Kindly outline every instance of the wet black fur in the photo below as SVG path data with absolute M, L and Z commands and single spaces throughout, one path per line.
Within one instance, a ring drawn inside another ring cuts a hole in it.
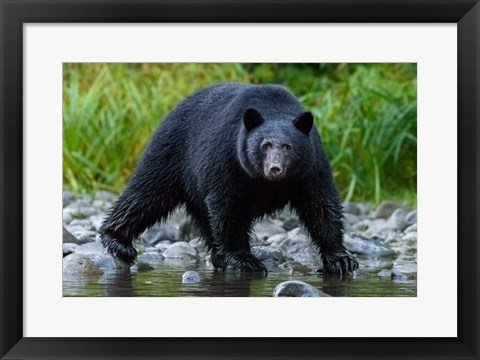
M 277 85 L 254 85 L 231 83 L 205 88 L 188 97 L 173 110 L 154 134 L 141 159 L 128 185 L 110 211 L 101 229 L 102 244 L 116 257 L 129 264 L 134 262 L 137 255 L 131 241 L 156 222 L 165 219 L 177 206 L 184 204 L 210 249 L 214 266 L 218 268 L 235 269 L 249 272 L 266 271 L 262 263 L 251 254 L 249 240 L 255 220 L 284 208 L 288 203 L 294 209 L 319 250 L 327 273 L 346 273 L 359 267 L 357 261 L 346 252 L 343 243 L 342 209 L 338 193 L 333 181 L 329 164 L 317 130 L 308 123 L 310 115 L 304 117 L 305 109 L 287 89 Z M 264 176 L 259 142 L 267 136 L 292 144 L 286 177 L 280 181 L 269 181 Z M 255 109 L 261 116 L 260 120 L 255 112 L 253 121 L 244 124 L 244 115 L 248 109 Z M 307 118 L 298 120 L 299 116 Z

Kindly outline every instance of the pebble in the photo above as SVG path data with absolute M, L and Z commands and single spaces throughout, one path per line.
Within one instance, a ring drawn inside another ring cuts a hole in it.
M 390 270 L 384 269 L 380 271 L 377 275 L 381 277 L 391 277 L 392 273 L 392 271 Z
M 262 243 L 272 236 L 278 234 L 283 234 L 287 231 L 281 226 L 269 219 L 265 219 L 258 223 L 254 227 L 254 232 L 256 236 L 258 242 Z
M 414 224 L 416 225 L 417 223 L 417 211 L 415 210 L 410 212 L 409 212 L 406 216 L 405 220 L 408 226 L 409 224 L 410 226 Z
M 163 261 L 165 257 L 161 254 L 155 251 L 156 252 L 145 252 L 137 256 L 137 261 L 152 265 L 156 265 Z
M 404 204 L 392 201 L 383 201 L 377 208 L 374 212 L 373 215 L 374 218 L 379 219 L 377 218 L 387 219 L 393 214 L 395 210 L 400 208 L 406 211 L 409 211 L 409 207 Z
M 75 252 L 75 251 L 79 246 L 78 244 L 74 243 L 63 243 L 62 247 L 63 253 L 63 257 L 64 257 Z
M 194 271 L 188 271 L 182 274 L 182 283 L 187 284 L 196 284 L 202 282 L 202 277 L 198 272 Z
M 347 201 L 343 203 L 343 205 L 344 213 L 353 215 L 357 215 L 357 216 L 361 215 L 361 211 L 359 207 L 355 203 L 348 201 Z
M 283 282 L 277 285 L 273 292 L 273 297 L 330 297 L 330 295 L 322 292 L 316 288 L 307 283 L 301 281 L 293 280 L 289 281 Z
M 169 246 L 163 253 L 164 258 L 172 258 L 188 260 L 197 259 L 198 257 L 197 251 L 189 244 L 185 242 L 177 242 Z
M 84 276 L 101 275 L 104 273 L 88 256 L 82 254 L 74 253 L 63 258 L 63 273 L 67 275 L 80 275 Z
M 386 244 L 378 240 L 365 238 L 365 237 L 355 234 L 346 234 L 344 238 L 344 243 L 347 250 L 354 254 L 367 255 L 381 256 L 385 257 L 395 255 L 395 251 Z
M 406 214 L 407 214 L 405 210 L 401 208 L 397 208 L 392 214 L 387 221 L 387 224 L 386 224 L 389 229 L 397 230 L 401 231 L 405 229 L 407 225 L 406 220 Z
M 73 243 L 78 244 L 81 242 L 72 234 L 64 227 L 63 228 L 63 243 Z
M 397 278 L 409 280 L 416 279 L 417 277 L 417 263 L 414 261 L 400 260 L 396 260 L 393 267 L 392 274 L 391 273 L 392 278 Z

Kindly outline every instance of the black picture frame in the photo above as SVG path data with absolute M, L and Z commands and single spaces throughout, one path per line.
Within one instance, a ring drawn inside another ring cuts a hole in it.
M 0 276 L 0 358 L 5 359 L 45 359 L 49 358 L 70 359 L 155 359 L 222 359 L 230 358 L 241 359 L 372 358 L 479 359 L 479 283 L 479 202 L 480 46 L 480 5 L 478 0 L 296 0 L 223 1 L 219 0 L 140 0 L 108 1 L 0 0 L 1 26 L 0 101 Z M 283 22 L 308 23 L 334 22 L 377 23 L 457 23 L 458 37 L 458 304 L 458 338 L 363 338 L 359 327 L 359 338 L 221 338 L 23 338 L 23 143 L 23 23 L 101 23 L 181 22 L 256 22 L 279 23 Z

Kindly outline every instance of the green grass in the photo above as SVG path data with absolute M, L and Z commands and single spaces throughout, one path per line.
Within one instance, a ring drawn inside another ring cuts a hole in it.
M 143 149 L 155 128 L 162 120 L 185 96 L 198 89 L 213 83 L 236 81 L 256 83 L 280 83 L 290 88 L 315 115 L 315 122 L 331 160 L 335 180 L 345 199 L 377 203 L 384 199 L 398 199 L 416 206 L 416 64 L 411 64 L 64 64 L 63 132 L 64 186 L 76 192 L 89 192 L 100 189 L 119 193 L 130 176 Z

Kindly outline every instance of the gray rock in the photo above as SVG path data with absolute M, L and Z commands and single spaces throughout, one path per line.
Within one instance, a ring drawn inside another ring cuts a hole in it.
M 353 231 L 362 232 L 366 231 L 369 227 L 371 222 L 372 221 L 368 219 L 364 219 L 354 224 L 352 224 L 352 229 Z
M 158 252 L 156 251 L 153 251 L 149 252 L 145 252 L 137 256 L 137 261 L 152 265 L 156 265 L 163 261 L 164 260 L 164 256 Z
M 150 228 L 145 231 L 140 237 L 146 244 L 150 245 L 154 245 L 164 240 L 174 240 L 176 236 L 178 228 L 173 225 L 169 222 L 170 223 L 157 223 Z
M 189 260 L 199 258 L 196 250 L 186 242 L 177 242 L 173 244 L 162 253 L 165 258 L 171 258 Z
M 159 252 L 162 253 L 167 249 L 173 244 L 173 242 L 168 240 L 163 240 L 165 241 L 161 241 L 157 244 L 156 244 L 154 248 Z
M 281 250 L 273 248 L 266 246 L 253 246 L 251 249 L 252 254 L 265 264 L 268 270 L 270 270 L 276 267 L 281 263 L 285 261 L 285 256 Z
M 367 203 L 358 203 L 356 204 L 358 208 L 360 213 L 358 214 L 361 216 L 368 216 L 372 210 L 372 208 L 371 204 Z
M 106 250 L 100 242 L 91 242 L 82 245 L 77 248 L 75 252 L 82 255 L 88 256 L 95 264 L 97 266 L 102 269 L 112 269 L 116 267 L 115 259 L 109 254 L 108 254 Z
M 64 257 L 75 252 L 75 251 L 79 246 L 78 244 L 72 243 L 63 243 L 62 247 L 63 253 L 63 257 Z
M 415 232 L 417 232 L 417 223 L 414 224 L 409 226 L 404 230 L 404 233 Z
M 69 243 L 80 244 L 80 241 L 64 227 L 63 228 L 63 243 Z
M 68 275 L 78 275 L 85 276 L 102 275 L 103 271 L 87 256 L 82 254 L 73 253 L 63 258 L 63 274 Z
M 85 255 L 90 257 L 95 256 L 102 255 L 100 254 L 106 253 L 106 251 L 103 246 L 100 242 L 92 242 L 81 245 L 77 248 L 76 253 Z
M 93 228 L 91 223 L 89 219 L 75 219 L 71 221 L 67 228 L 69 229 L 78 228 L 85 230 L 92 230 Z
M 417 240 L 417 232 L 415 231 L 410 231 L 412 232 L 405 233 L 402 238 L 403 241 L 410 242 L 416 242 Z
M 191 246 L 197 250 L 197 252 L 205 252 L 207 249 L 205 242 L 202 238 L 198 237 L 195 237 L 195 238 L 189 241 L 190 246 Z
M 312 245 L 311 241 L 307 241 L 299 242 L 294 244 L 289 248 L 287 250 L 287 256 L 289 260 L 293 260 L 307 266 L 317 267 L 321 265 L 321 261 L 319 253 L 319 250 Z
M 361 212 L 359 207 L 355 203 L 348 201 L 347 201 L 343 203 L 343 205 L 344 213 L 353 215 L 357 215 L 357 216 L 361 215 Z
M 106 216 L 105 214 L 99 214 L 97 215 L 92 215 L 89 219 L 91 223 L 94 230 L 98 232 L 100 229 Z
M 350 227 L 357 223 L 361 220 L 361 217 L 357 215 L 346 213 L 344 215 L 344 224 L 348 227 Z
M 417 211 L 415 210 L 410 212 L 406 215 L 406 216 L 405 220 L 407 224 L 408 225 L 412 225 L 417 223 Z
M 80 230 L 76 229 L 72 232 L 74 235 L 78 240 L 78 244 L 85 244 L 91 242 L 99 241 L 99 235 L 97 232 L 93 231 L 85 230 Z
M 285 229 L 277 223 L 269 219 L 264 219 L 264 220 L 258 223 L 254 226 L 254 232 L 259 242 L 263 242 L 273 235 L 286 233 Z
M 405 210 L 400 208 L 395 210 L 389 218 L 387 222 L 387 227 L 394 230 L 398 230 L 400 231 L 404 230 L 407 225 L 406 220 L 405 222 L 406 214 L 407 214 Z
M 98 213 L 98 211 L 96 208 L 89 206 L 82 206 L 84 207 L 80 207 L 76 208 L 76 213 L 75 218 L 79 219 L 86 218 Z
M 294 261 L 288 261 L 279 265 L 279 268 L 291 275 L 306 275 L 312 272 L 312 269 L 306 266 L 305 266 L 298 262 Z
M 387 221 L 387 220 L 379 218 L 380 219 L 375 219 L 369 222 L 368 227 L 369 228 L 365 231 L 365 235 L 368 237 L 372 237 L 376 235 L 380 235 L 390 231 L 391 229 Z
M 353 253 L 362 255 L 381 256 L 386 257 L 395 255 L 395 252 L 389 246 L 378 240 L 370 239 L 364 237 L 356 234 L 348 233 L 344 235 L 344 243 L 347 250 Z
M 395 210 L 400 208 L 406 211 L 410 211 L 407 205 L 396 202 L 390 201 L 383 201 L 377 208 L 373 214 L 373 217 L 379 219 L 377 218 L 387 219 L 393 214 Z
M 412 280 L 417 278 L 417 263 L 414 261 L 395 260 L 394 265 L 392 272 L 392 278 L 397 279 Z
M 287 234 L 278 234 L 272 236 L 268 238 L 266 243 L 271 245 L 269 246 L 276 249 L 279 249 L 285 251 L 292 246 L 292 241 Z
M 194 271 L 188 271 L 183 274 L 182 275 L 182 283 L 187 284 L 196 284 L 202 282 L 202 277 L 198 272 Z
M 312 286 L 304 282 L 300 281 L 292 280 L 294 281 L 288 281 L 278 284 L 274 290 L 273 295 L 275 297 L 330 297 L 330 295 L 324 293 Z

